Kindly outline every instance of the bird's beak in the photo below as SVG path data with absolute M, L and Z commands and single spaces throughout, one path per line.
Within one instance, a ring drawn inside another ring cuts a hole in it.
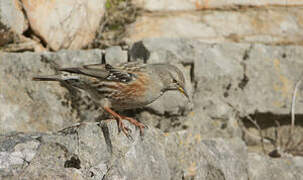
M 190 100 L 189 96 L 186 90 L 184 89 L 186 88 L 184 88 L 180 86 L 179 85 L 178 89 L 182 94 L 186 96 L 188 100 Z

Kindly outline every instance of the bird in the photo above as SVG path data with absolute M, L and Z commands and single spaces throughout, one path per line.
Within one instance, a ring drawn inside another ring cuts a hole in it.
M 90 64 L 77 67 L 73 67 L 57 68 L 59 73 L 53 75 L 39 76 L 32 77 L 32 80 L 37 81 L 58 81 L 69 85 L 75 88 L 81 89 L 87 92 L 98 106 L 103 108 L 107 112 L 114 117 L 117 122 L 119 132 L 123 131 L 126 136 L 130 138 L 130 129 L 124 125 L 122 120 L 126 120 L 140 129 L 140 134 L 143 135 L 146 127 L 143 123 L 139 122 L 133 118 L 121 115 L 116 112 L 121 110 L 141 108 L 155 101 L 167 91 L 177 91 L 184 95 L 189 100 L 189 95 L 185 87 L 185 79 L 181 70 L 174 65 L 168 64 L 148 64 L 137 61 L 133 62 L 126 62 L 113 66 L 109 64 Z

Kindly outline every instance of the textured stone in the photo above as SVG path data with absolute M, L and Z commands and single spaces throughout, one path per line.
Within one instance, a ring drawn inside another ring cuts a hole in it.
M 60 179 L 64 180 L 65 179 L 77 179 L 81 180 L 84 179 L 80 171 L 75 168 L 66 168 L 65 165 L 68 160 L 69 156 L 69 155 L 65 148 L 59 144 L 57 143 L 44 143 L 42 144 L 41 144 L 36 155 L 29 165 L 25 168 L 23 172 L 18 176 L 21 176 L 23 180 L 24 179 Z
M 28 28 L 28 23 L 22 11 L 22 6 L 18 0 L 2 0 L 4 1 L 0 1 L 0 22 L 6 26 L 7 27 L 11 29 L 16 33 L 21 34 Z
M 106 63 L 108 63 L 112 65 L 113 65 L 121 63 L 129 61 L 128 60 L 128 55 L 127 51 L 121 50 L 123 49 L 119 46 L 112 46 L 114 47 L 110 47 L 105 50 L 105 59 Z
M 170 168 L 173 169 L 172 174 L 174 174 L 173 179 L 234 179 L 235 176 L 238 179 L 248 179 L 246 162 L 247 156 L 244 143 L 240 139 L 226 142 L 226 140 L 220 139 L 205 139 L 200 133 L 181 131 L 176 133 L 168 133 L 166 137 L 166 154 Z
M 242 7 L 248 6 L 251 7 L 257 6 L 255 7 L 264 6 L 290 6 L 299 5 L 299 6 L 303 4 L 302 1 L 298 0 L 286 0 L 288 1 L 282 0 L 160 0 L 162 1 L 154 0 L 134 0 L 133 3 L 137 6 L 146 10 L 153 11 L 161 11 L 188 10 L 192 10 L 212 8 L 217 8 L 224 9 Z
M 290 110 L 291 101 L 295 83 L 301 78 L 303 65 L 302 59 L 303 55 L 301 46 L 273 46 L 257 45 L 259 44 L 251 46 L 253 47 L 248 52 L 248 57 L 244 62 L 246 69 L 245 73 L 248 79 L 247 84 L 244 89 L 244 93 L 247 100 L 247 104 L 245 104 L 246 111 L 253 112 L 257 110 L 259 112 L 270 112 L 274 114 L 288 114 Z M 302 112 L 302 106 L 296 105 L 296 113 Z M 302 97 L 302 91 L 299 90 L 297 102 L 299 102 L 300 97 Z
M 105 11 L 105 0 L 91 0 L 93 1 L 78 0 L 68 1 L 70 0 L 50 1 L 46 0 L 40 1 L 36 1 L 22 0 L 23 5 L 29 21 L 32 30 L 47 43 L 51 49 L 55 50 L 64 49 L 79 49 L 87 45 L 92 41 L 95 36 L 96 31 L 99 26 L 100 21 Z
M 253 153 L 249 153 L 248 158 L 248 174 L 251 180 L 275 179 L 279 180 L 290 179 L 302 179 L 303 177 L 303 173 L 301 170 L 303 167 L 302 161 L 302 157 L 290 158 L 286 158 L 274 159 L 257 154 Z
M 4 149 L 0 153 L 0 177 L 17 177 L 21 176 L 25 179 L 38 179 L 42 177 L 52 179 L 112 179 L 116 177 L 120 178 L 135 179 L 170 179 L 170 172 L 165 157 L 165 148 L 163 145 L 164 135 L 158 130 L 151 128 L 146 130 L 144 138 L 141 138 L 138 130 L 128 123 L 126 124 L 132 131 L 133 140 L 129 140 L 123 133 L 118 134 L 117 125 L 115 121 L 110 121 L 103 124 L 101 128 L 94 123 L 84 123 L 76 127 L 66 129 L 60 133 L 30 135 L 23 138 L 19 136 L 2 136 L 0 143 L 0 149 Z M 27 149 L 33 149 L 34 156 L 26 159 L 30 161 L 23 161 L 17 152 L 26 152 Z M 1 142 L 9 140 L 17 142 L 10 149 L 4 150 L 5 143 Z M 1 161 L 8 157 L 12 159 L 9 161 Z M 104 134 L 106 134 L 109 141 L 104 140 Z M 20 166 L 17 172 L 16 165 Z M 18 157 L 13 159 L 11 157 Z
M 289 120 L 289 111 L 293 86 L 301 76 L 303 51 L 301 46 L 278 46 L 259 44 L 235 43 L 204 43 L 197 40 L 175 39 L 149 39 L 134 43 L 129 52 L 130 60 L 140 60 L 150 63 L 168 63 L 177 64 L 184 73 L 192 88 L 193 106 L 191 110 L 185 102 L 186 98 L 179 94 L 168 94 L 158 101 L 156 106 L 136 111 L 121 112 L 149 125 L 142 138 L 139 134 L 139 130 L 129 123 L 124 121 L 126 126 L 131 129 L 132 141 L 122 133 L 118 133 L 116 121 L 106 121 L 101 123 L 101 128 L 95 123 L 84 123 L 64 130 L 59 133 L 8 133 L 12 131 L 51 131 L 60 129 L 80 120 L 94 119 L 101 112 L 93 112 L 82 107 L 80 103 L 76 103 L 72 93 L 55 82 L 35 82 L 29 81 L 34 74 L 54 74 L 54 66 L 77 66 L 83 64 L 100 63 L 102 58 L 101 50 L 77 51 L 62 51 L 55 53 L 38 53 L 0 54 L 0 96 L 0 132 L 5 134 L 0 135 L 0 179 L 13 179 L 21 176 L 28 179 L 46 177 L 53 179 L 63 178 L 70 179 L 210 179 L 272 179 L 302 179 L 302 157 L 292 157 L 271 159 L 263 155 L 247 153 L 247 148 L 241 139 L 243 135 L 239 123 L 244 116 L 249 114 L 257 118 L 263 115 L 259 122 L 279 117 Z M 296 111 L 298 120 L 303 109 L 297 104 Z M 299 105 L 302 95 L 301 86 L 296 100 Z M 165 133 L 155 127 L 165 129 Z M 166 129 L 161 127 L 164 124 L 168 125 Z
M 127 35 L 126 40 L 129 42 L 134 42 L 148 38 L 186 38 L 200 40 L 206 42 L 222 42 L 226 41 L 237 42 L 255 42 L 271 44 L 302 44 L 302 21 L 298 20 L 303 18 L 302 7 L 291 7 L 287 8 L 283 7 L 269 7 L 265 9 L 257 9 L 255 8 L 238 11 L 202 11 L 170 13 L 162 12 L 146 13 L 136 19 L 137 20 L 127 28 Z
M 149 39 L 145 39 L 141 41 L 136 42 L 132 44 L 129 54 L 132 61 L 136 60 L 140 60 L 147 61 L 148 59 L 148 63 L 171 63 L 175 64 L 182 63 L 188 64 L 193 63 L 196 57 L 196 52 L 200 50 L 194 49 L 194 47 L 198 42 L 193 40 L 178 38 L 151 38 Z
M 9 134 L 0 136 L 0 179 L 18 179 L 19 176 L 25 179 L 113 179 L 214 179 L 246 179 L 301 179 L 303 175 L 301 171 L 302 165 L 302 157 L 293 157 L 273 159 L 260 155 L 252 153 L 248 154 L 244 142 L 239 138 L 208 138 L 199 132 L 186 130 L 164 134 L 160 131 L 152 127 L 145 130 L 145 136 L 141 137 L 138 129 L 126 122 L 125 125 L 131 129 L 131 134 L 134 140 L 127 139 L 123 133 L 118 134 L 117 125 L 115 121 L 105 121 L 100 124 L 101 128 L 95 123 L 85 123 L 64 130 L 59 133 L 43 134 L 34 133 L 30 134 Z
M 190 79 L 193 86 L 193 97 L 194 109 L 203 109 L 208 116 L 214 119 L 228 121 L 224 123 L 220 122 L 223 127 L 227 126 L 228 131 L 233 134 L 240 134 L 237 122 L 237 113 L 244 116 L 258 112 L 262 118 L 256 117 L 261 121 L 266 120 L 266 113 L 279 114 L 283 114 L 287 116 L 289 112 L 294 84 L 298 81 L 301 74 L 302 64 L 301 60 L 303 56 L 302 46 L 276 46 L 257 44 L 235 43 L 218 43 L 211 44 L 193 40 L 177 39 L 156 39 L 147 39 L 133 44 L 130 50 L 130 54 L 131 60 L 142 60 L 148 63 L 181 63 L 186 67 L 191 67 L 191 70 L 183 70 Z M 183 114 L 181 110 L 185 110 L 185 114 L 191 109 L 189 105 L 183 101 L 182 96 L 175 95 L 172 99 L 169 92 L 157 101 L 150 105 L 153 111 L 159 114 Z M 302 106 L 296 105 L 296 113 L 302 112 Z M 298 91 L 297 103 L 300 102 L 302 91 Z

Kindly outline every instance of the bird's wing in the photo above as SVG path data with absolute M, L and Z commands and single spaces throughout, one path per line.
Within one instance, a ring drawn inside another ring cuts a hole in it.
M 90 65 L 85 65 L 81 67 L 69 68 L 63 68 L 59 69 L 59 71 L 63 71 L 73 73 L 81 74 L 93 77 L 98 78 L 109 81 L 124 82 L 124 83 L 129 82 L 133 80 L 134 76 L 133 74 L 127 71 L 120 68 L 116 68 L 108 64 L 92 64 Z
M 135 61 L 133 62 L 122 63 L 118 65 L 119 68 L 124 70 L 128 72 L 138 72 L 142 70 L 142 69 L 147 65 L 139 61 Z
M 90 65 L 85 65 L 81 67 L 63 68 L 57 69 L 60 71 L 62 71 L 72 73 L 81 74 L 89 76 L 98 78 L 105 79 L 110 73 L 107 69 L 105 64 L 92 64 Z

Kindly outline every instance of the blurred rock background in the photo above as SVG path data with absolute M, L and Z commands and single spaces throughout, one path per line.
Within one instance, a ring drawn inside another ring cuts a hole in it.
M 290 113 L 295 85 L 301 80 L 303 65 L 303 2 L 299 0 L 174 0 L 96 0 L 48 1 L 8 0 L 0 2 L 0 179 L 180 179 L 184 180 L 197 179 L 252 179 L 256 180 L 271 179 L 303 179 L 303 126 L 302 86 L 298 88 L 295 101 L 295 127 L 291 128 L 291 117 Z M 129 61 L 142 61 L 146 63 L 174 63 L 184 72 L 186 82 L 192 101 L 188 102 L 182 95 L 172 92 L 167 93 L 149 106 L 135 110 L 123 112 L 139 120 L 148 126 L 144 138 L 140 137 L 137 129 L 127 123 L 132 130 L 133 140 L 129 140 L 122 133 L 118 134 L 115 122 L 102 121 L 99 125 L 95 122 L 100 114 L 87 93 L 53 82 L 34 82 L 30 79 L 35 75 L 56 73 L 56 66 L 73 66 L 95 63 L 104 63 L 115 64 Z M 59 132 L 57 131 L 73 125 L 78 122 L 84 123 Z

